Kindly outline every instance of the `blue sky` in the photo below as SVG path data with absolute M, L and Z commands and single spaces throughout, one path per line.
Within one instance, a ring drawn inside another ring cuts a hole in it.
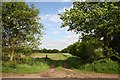
M 28 5 L 29 3 L 29 5 L 33 3 L 34 4 L 36 8 L 40 9 L 40 13 L 39 15 L 41 18 L 40 22 L 42 23 L 45 28 L 44 32 L 45 34 L 43 36 L 42 45 L 38 46 L 41 48 L 54 49 L 58 49 L 60 50 L 77 41 L 79 36 L 80 35 L 78 35 L 73 32 L 69 32 L 67 31 L 68 27 L 62 28 L 60 28 L 62 21 L 61 19 L 60 21 L 59 15 L 57 14 L 62 13 L 66 10 L 64 9 L 70 9 L 72 6 L 72 2 L 27 2 Z

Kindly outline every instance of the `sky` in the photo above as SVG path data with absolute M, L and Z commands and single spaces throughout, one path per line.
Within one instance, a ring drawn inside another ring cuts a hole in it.
M 74 43 L 74 42 L 78 41 L 79 35 L 73 32 L 67 31 L 68 27 L 62 28 L 61 27 L 62 20 L 60 19 L 58 14 L 61 13 L 62 13 L 66 10 L 64 9 L 68 9 L 72 8 L 72 2 L 27 2 L 28 6 L 29 5 L 33 3 L 34 4 L 36 8 L 40 9 L 40 14 L 38 15 L 41 19 L 40 21 L 45 28 L 43 37 L 42 41 L 42 45 L 39 46 L 39 48 L 55 49 L 57 49 L 61 50 L 65 48 L 69 45 Z

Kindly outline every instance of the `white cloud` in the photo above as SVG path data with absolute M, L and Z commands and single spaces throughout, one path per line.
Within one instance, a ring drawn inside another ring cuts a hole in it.
M 42 15 L 40 16 L 41 20 L 44 20 L 50 17 L 50 15 L 46 14 L 48 15 Z
M 53 31 L 52 33 L 56 35 L 59 34 L 59 31 Z
M 41 18 L 41 20 L 49 20 L 53 22 L 61 22 L 61 18 L 60 20 L 59 15 L 55 14 L 51 14 L 53 15 L 44 15 L 40 16 Z
M 57 11 L 60 13 L 66 12 L 65 11 L 66 7 L 63 8 Z
M 50 20 L 54 22 L 61 22 L 59 15 L 51 15 L 51 17 L 49 17 L 49 21 Z
M 79 37 L 80 36 L 74 33 L 73 33 L 69 35 L 65 38 L 60 40 L 43 40 L 42 42 L 43 44 L 39 47 L 43 48 L 52 49 L 59 49 L 59 50 L 63 49 L 73 43 L 77 41 L 78 41 Z
M 61 9 L 58 10 L 58 13 L 62 13 L 65 12 L 65 9 L 70 10 L 70 8 L 73 8 L 73 4 L 71 7 L 65 7 Z

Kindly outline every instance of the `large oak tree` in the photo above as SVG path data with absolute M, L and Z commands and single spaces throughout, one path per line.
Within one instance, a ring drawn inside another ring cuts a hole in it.
M 43 27 L 39 21 L 40 20 L 39 16 L 38 18 L 39 10 L 35 8 L 36 7 L 32 4 L 31 6 L 28 5 L 24 2 L 3 2 L 2 5 L 2 22 L 3 26 L 2 31 L 2 43 L 3 53 L 9 53 L 6 55 L 10 55 L 10 60 L 13 60 L 15 53 L 15 49 L 16 51 L 19 47 L 20 48 L 22 49 L 26 47 L 27 48 L 33 48 L 33 49 L 38 47 L 39 44 L 40 46 L 40 42 L 42 35 L 42 29 Z
M 82 37 L 89 36 L 93 37 L 97 39 L 102 42 L 103 45 L 100 45 L 103 47 L 104 51 L 104 55 L 106 55 L 106 57 L 110 58 L 110 57 L 113 53 L 114 52 L 120 53 L 120 36 L 120 3 L 114 2 L 106 2 L 102 3 L 98 2 L 74 2 L 73 4 L 73 8 L 69 9 L 71 10 L 67 10 L 62 14 L 60 14 L 60 19 L 62 19 L 63 23 L 62 22 L 62 27 L 70 26 L 69 27 L 68 31 L 75 31 L 77 33 L 82 33 Z

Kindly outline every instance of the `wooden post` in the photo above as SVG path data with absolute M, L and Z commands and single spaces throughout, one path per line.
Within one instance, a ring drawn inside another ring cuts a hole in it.
M 48 57 L 47 56 L 46 54 L 45 61 L 46 61 Z

